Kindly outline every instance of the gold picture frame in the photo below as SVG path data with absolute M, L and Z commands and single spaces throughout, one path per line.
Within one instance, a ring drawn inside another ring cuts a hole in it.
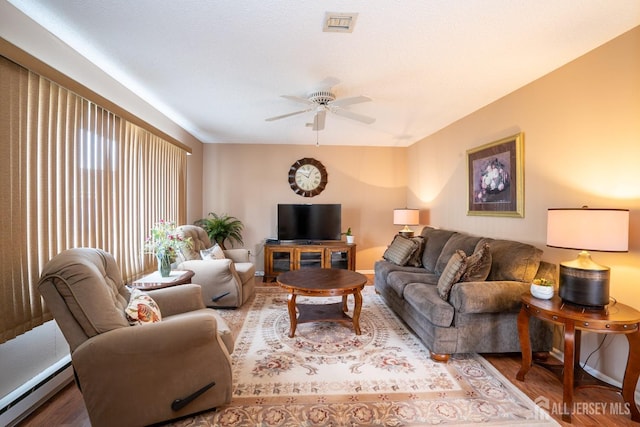
M 484 145 L 467 151 L 468 191 L 468 206 L 467 215 L 495 216 L 524 218 L 524 132 L 519 133 Z

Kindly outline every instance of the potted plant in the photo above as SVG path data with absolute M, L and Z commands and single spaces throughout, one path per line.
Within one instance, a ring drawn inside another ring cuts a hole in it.
M 184 248 L 190 248 L 192 244 L 191 238 L 183 238 L 180 234 L 176 232 L 176 224 L 171 221 L 161 220 L 154 224 L 149 235 L 145 241 L 144 248 L 144 253 L 151 254 L 157 258 L 158 262 L 158 269 L 162 277 L 169 277 L 171 270 L 171 264 L 176 261 L 178 252 Z
M 343 236 L 344 234 L 346 238 L 346 242 L 349 244 L 353 244 L 355 239 L 355 236 L 352 235 L 352 232 L 350 227 L 349 227 L 346 232 L 341 233 Z
M 543 278 L 534 279 L 531 285 L 530 290 L 531 294 L 535 297 L 541 299 L 549 299 L 553 297 L 555 291 L 554 282 Z
M 234 217 L 225 214 L 223 215 L 219 215 L 213 212 L 210 212 L 207 217 L 194 222 L 194 224 L 203 228 L 207 233 L 211 241 L 217 243 L 223 250 L 225 249 L 224 242 L 229 239 L 233 247 L 233 243 L 236 242 L 243 244 L 242 235 L 243 225 L 241 221 Z

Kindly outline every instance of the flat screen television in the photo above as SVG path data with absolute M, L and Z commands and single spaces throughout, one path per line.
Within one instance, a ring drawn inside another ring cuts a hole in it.
M 277 228 L 278 240 L 285 241 L 316 241 L 341 240 L 341 204 L 278 204 L 277 221 Z

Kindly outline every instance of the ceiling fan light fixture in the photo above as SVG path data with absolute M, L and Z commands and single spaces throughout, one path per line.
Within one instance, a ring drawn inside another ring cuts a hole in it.
M 347 13 L 329 12 L 325 12 L 325 18 L 324 23 L 323 32 L 336 32 L 349 33 L 353 32 L 358 13 Z
M 319 91 L 313 92 L 308 96 L 308 100 L 314 103 L 320 104 L 321 105 L 325 105 L 335 100 L 336 96 L 332 92 L 324 90 L 325 91 Z
M 306 106 L 304 109 L 272 117 L 266 118 L 265 121 L 273 121 L 309 112 L 315 112 L 313 123 L 306 123 L 305 125 L 315 131 L 324 130 L 326 114 L 331 113 L 367 124 L 375 123 L 375 119 L 349 110 L 345 108 L 352 105 L 372 101 L 372 99 L 366 96 L 360 95 L 342 98 L 337 99 L 335 94 L 329 89 L 315 91 L 310 93 L 306 99 L 295 95 L 280 95 L 287 99 Z

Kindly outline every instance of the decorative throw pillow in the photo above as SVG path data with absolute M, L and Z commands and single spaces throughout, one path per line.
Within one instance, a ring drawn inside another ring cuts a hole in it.
M 221 247 L 216 243 L 213 247 L 203 250 L 200 251 L 200 254 L 203 260 L 206 259 L 225 259 L 226 257 Z
M 125 311 L 126 316 L 131 325 L 160 322 L 162 318 L 160 310 L 155 301 L 146 293 L 137 289 L 133 289 L 131 293 L 130 299 Z
M 406 264 L 412 255 L 418 248 L 418 243 L 411 239 L 397 234 L 383 255 L 384 259 L 398 265 L 402 266 Z
M 407 265 L 415 267 L 422 267 L 422 258 L 426 242 L 424 236 L 415 236 L 410 239 L 418 243 L 418 247 L 410 257 L 406 264 Z
M 479 281 L 485 281 L 487 278 L 491 269 L 492 259 L 489 243 L 485 242 L 482 247 L 478 249 L 471 255 L 466 258 L 467 267 L 460 281 L 464 282 Z
M 459 282 L 466 269 L 467 264 L 466 261 L 466 256 L 464 251 L 458 250 L 451 256 L 438 281 L 437 288 L 438 294 L 443 300 L 447 301 L 452 287 L 455 283 Z

